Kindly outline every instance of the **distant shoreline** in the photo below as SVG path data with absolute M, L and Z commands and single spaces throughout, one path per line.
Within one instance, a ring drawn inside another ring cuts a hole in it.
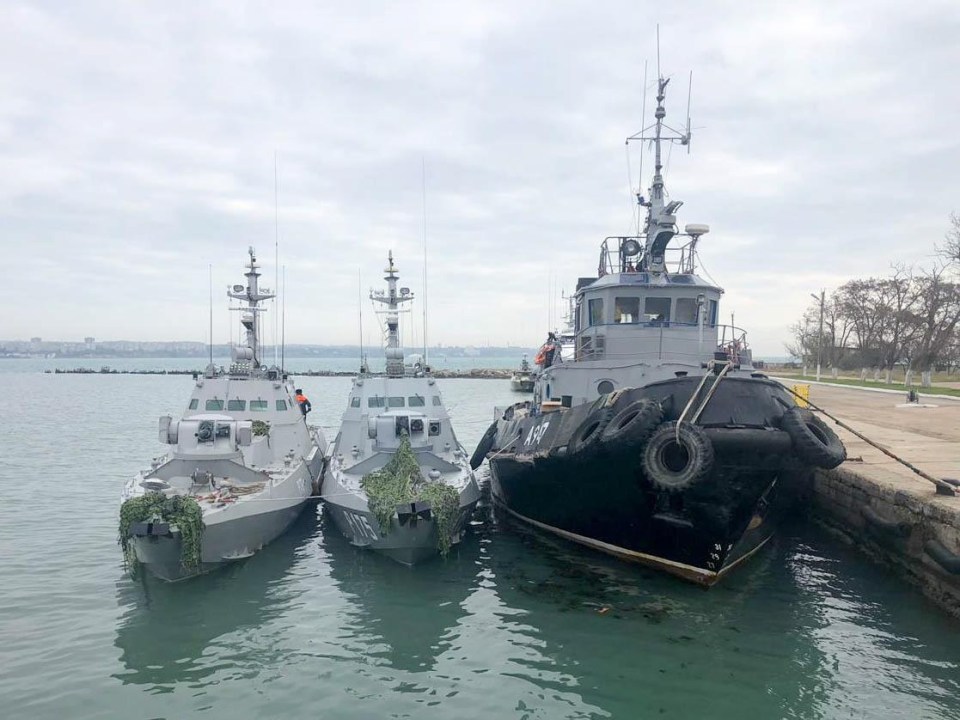
M 118 375 L 164 375 L 187 376 L 202 375 L 203 370 L 173 369 L 116 369 L 105 367 L 100 369 L 84 368 L 59 368 L 43 370 L 45 374 Z M 440 369 L 431 372 L 432 377 L 440 379 L 509 379 L 514 371 L 507 369 L 472 368 L 460 370 Z M 322 370 L 308 370 L 304 371 L 289 372 L 289 376 L 304 377 L 354 377 L 358 373 L 354 371 Z

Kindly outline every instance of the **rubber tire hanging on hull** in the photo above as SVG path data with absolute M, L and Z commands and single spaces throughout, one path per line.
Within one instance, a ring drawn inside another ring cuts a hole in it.
M 476 470 L 480 466 L 493 445 L 497 432 L 497 423 L 495 420 L 488 428 L 482 437 L 472 455 L 470 461 L 470 465 L 471 469 Z
M 663 416 L 663 409 L 659 402 L 644 398 L 631 403 L 613 417 L 602 432 L 600 442 L 606 447 L 612 450 L 616 449 L 635 450 L 643 446 L 660 423 Z
M 846 460 L 846 449 L 836 433 L 822 420 L 809 411 L 796 407 L 792 407 L 785 411 L 781 421 L 781 428 L 790 435 L 796 455 L 803 461 L 820 468 L 831 469 L 836 467 Z
M 613 409 L 603 407 L 596 410 L 586 417 L 572 434 L 567 445 L 567 455 L 582 458 L 590 456 L 599 448 L 603 433 L 613 416 Z
M 702 429 L 697 426 L 686 423 L 679 425 L 675 422 L 668 422 L 660 425 L 655 431 L 646 445 L 643 455 L 643 469 L 646 476 L 655 487 L 669 491 L 682 491 L 694 485 L 706 477 L 713 465 L 714 459 L 713 445 Z

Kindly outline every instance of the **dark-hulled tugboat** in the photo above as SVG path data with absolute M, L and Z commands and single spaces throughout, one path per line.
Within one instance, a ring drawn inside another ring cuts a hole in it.
M 638 192 L 638 202 L 646 211 L 645 231 L 633 237 L 608 237 L 602 244 L 597 277 L 580 278 L 574 299 L 575 352 L 572 361 L 555 352 L 537 375 L 533 400 L 499 410 L 471 460 L 475 467 L 489 459 L 492 497 L 509 514 L 538 528 L 622 558 L 651 565 L 708 587 L 771 538 L 778 513 L 818 467 L 835 467 L 845 459 L 845 448 L 831 429 L 818 418 L 796 406 L 787 390 L 754 370 L 745 331 L 717 323 L 722 290 L 696 275 L 696 247 L 708 226 L 688 224 L 680 234 L 675 213 L 683 203 L 665 198 L 660 145 L 671 141 L 688 146 L 691 134 L 671 131 L 664 123 L 667 79 L 660 78 L 654 124 L 627 140 L 652 140 L 656 168 L 647 200 Z

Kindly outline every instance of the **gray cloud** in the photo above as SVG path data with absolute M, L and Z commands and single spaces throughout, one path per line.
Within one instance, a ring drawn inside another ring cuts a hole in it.
M 952 77 L 960 59 L 960 7 L 951 2 L 903 3 L 653 3 L 360 3 L 349 6 L 213 4 L 6 3 L 0 10 L 0 236 L 10 277 L 4 283 L 0 337 L 205 338 L 208 267 L 212 263 L 219 311 L 226 305 L 221 288 L 238 277 L 247 244 L 257 245 L 273 285 L 273 152 L 279 153 L 281 254 L 288 271 L 287 337 L 298 342 L 355 342 L 358 267 L 365 287 L 378 283 L 387 249 L 393 248 L 406 282 L 417 291 L 421 283 L 421 161 L 426 162 L 432 339 L 450 343 L 536 343 L 545 332 L 549 278 L 571 290 L 577 277 L 594 271 L 599 240 L 630 229 L 632 211 L 623 139 L 643 126 L 643 61 L 650 60 L 649 86 L 655 77 L 655 23 L 661 23 L 663 71 L 671 77 L 667 121 L 684 123 L 687 72 L 694 71 L 692 152 L 671 151 L 666 182 L 674 197 L 685 200 L 680 222 L 709 222 L 714 230 L 701 244 L 704 267 L 727 291 L 725 310 L 750 330 L 760 354 L 780 354 L 787 327 L 806 306 L 809 292 L 855 276 L 886 272 L 890 263 L 928 259 L 958 203 L 954 191 L 960 146 L 954 125 L 960 106 Z M 640 150 L 634 147 L 629 161 L 633 182 L 638 182 Z M 218 311 L 217 340 L 226 340 L 229 319 Z

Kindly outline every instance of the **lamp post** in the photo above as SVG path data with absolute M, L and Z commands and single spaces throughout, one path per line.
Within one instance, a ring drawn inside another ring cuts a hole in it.
M 819 303 L 819 326 L 817 352 L 816 380 L 819 382 L 821 378 L 821 364 L 822 350 L 823 330 L 825 295 L 825 289 L 819 295 L 811 294 L 812 298 Z

